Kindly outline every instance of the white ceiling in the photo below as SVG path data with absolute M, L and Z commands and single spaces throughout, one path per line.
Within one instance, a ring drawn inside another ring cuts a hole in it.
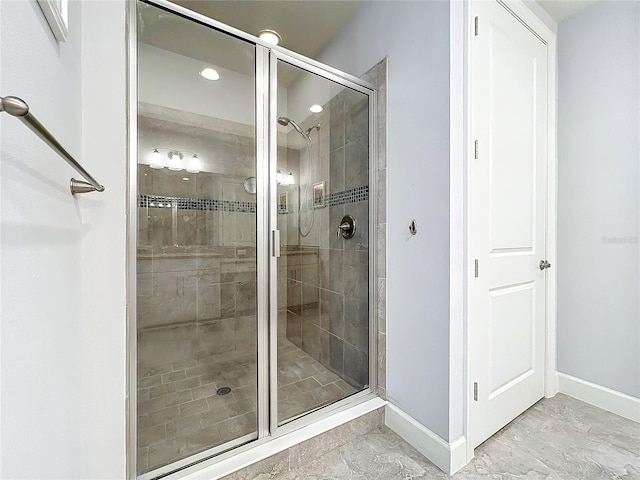
M 599 0 L 536 0 L 542 7 L 556 22 L 560 22 L 565 19 L 573 15 L 583 9 L 595 4 Z

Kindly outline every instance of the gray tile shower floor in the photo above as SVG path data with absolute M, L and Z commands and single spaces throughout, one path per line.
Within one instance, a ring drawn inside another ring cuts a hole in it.
M 205 360 L 193 360 L 169 364 L 157 370 L 157 374 L 140 378 L 138 382 L 138 472 L 143 473 L 256 431 L 256 347 L 242 351 L 237 350 L 209 357 Z M 278 345 L 278 411 L 280 420 L 287 420 L 353 393 L 357 390 L 288 340 L 282 339 Z M 231 392 L 225 395 L 217 395 L 217 390 L 222 387 L 231 387 Z
M 476 459 L 452 477 L 442 472 L 402 439 L 385 427 L 364 434 L 305 465 L 289 471 L 287 461 L 282 461 L 270 472 L 261 474 L 237 472 L 228 478 L 247 480 L 398 480 L 414 479 L 461 480 L 536 479 L 557 480 L 635 480 L 640 479 L 640 424 L 631 421 L 558 393 L 555 398 L 542 400 L 476 449 Z

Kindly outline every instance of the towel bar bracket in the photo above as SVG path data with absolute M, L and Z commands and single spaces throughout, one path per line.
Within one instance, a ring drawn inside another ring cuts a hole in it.
M 76 178 L 70 178 L 70 191 L 72 195 L 87 193 L 97 191 L 97 188 L 90 183 L 82 180 L 74 179 Z

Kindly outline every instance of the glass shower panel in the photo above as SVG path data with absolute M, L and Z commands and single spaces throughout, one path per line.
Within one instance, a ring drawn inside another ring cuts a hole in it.
M 256 399 L 257 384 L 256 247 L 255 46 L 160 8 L 138 2 L 138 146 L 137 359 L 138 378 L 137 407 L 138 473 L 153 476 L 181 466 L 180 461 L 195 454 L 194 460 L 213 453 L 204 451 L 220 446 L 219 450 L 257 438 Z
M 369 96 L 279 60 L 278 65 L 278 140 L 277 157 L 278 179 L 277 195 L 281 253 L 278 263 L 278 392 L 278 423 L 283 423 L 368 388 L 369 368 Z

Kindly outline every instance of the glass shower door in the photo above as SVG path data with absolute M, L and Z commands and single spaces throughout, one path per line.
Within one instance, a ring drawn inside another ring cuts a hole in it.
M 257 243 L 257 194 L 261 188 L 256 179 L 256 46 L 166 10 L 139 1 L 138 6 L 138 234 L 137 271 L 137 470 L 145 478 L 154 478 L 221 450 L 257 438 Z
M 277 403 L 277 424 L 281 425 L 324 406 L 369 388 L 370 315 L 369 309 L 369 163 L 370 97 L 356 86 L 350 87 L 322 76 L 324 72 L 313 73 L 278 58 L 270 63 L 277 71 L 277 114 L 271 118 L 277 122 L 277 158 L 276 179 L 277 227 L 280 233 L 280 256 L 277 260 Z
M 173 11 L 148 0 L 137 1 L 137 157 L 136 348 L 137 384 L 136 410 L 137 472 L 141 480 L 159 478 L 245 443 L 273 434 L 280 426 L 323 407 L 369 390 L 371 374 L 370 301 L 369 169 L 372 91 L 322 68 L 253 42 L 253 38 L 201 17 L 195 22 L 186 10 Z M 286 427 L 292 429 L 305 423 L 303 419 Z

